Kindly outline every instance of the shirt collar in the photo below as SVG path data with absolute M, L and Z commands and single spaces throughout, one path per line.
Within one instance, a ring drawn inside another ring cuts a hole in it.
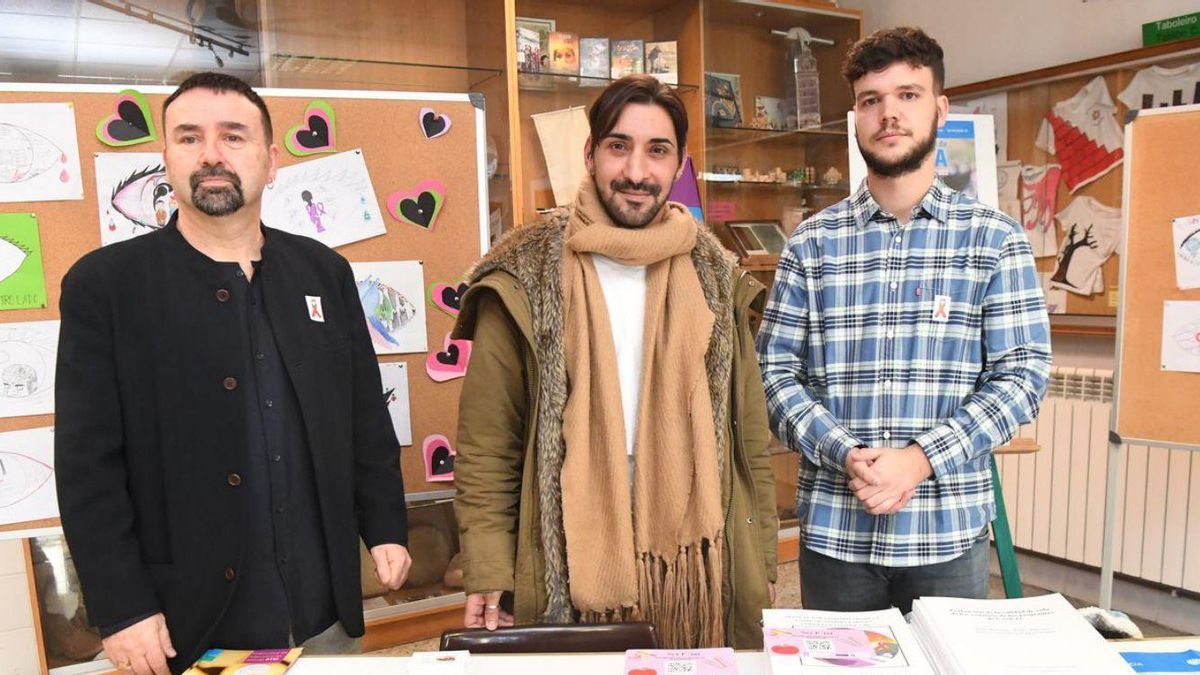
M 914 209 L 914 217 L 925 216 L 944 223 L 948 221 L 952 191 L 937 176 L 925 195 Z M 861 228 L 866 226 L 871 220 L 881 218 L 885 213 L 870 193 L 866 179 L 865 178 L 850 199 L 850 205 L 856 225 Z

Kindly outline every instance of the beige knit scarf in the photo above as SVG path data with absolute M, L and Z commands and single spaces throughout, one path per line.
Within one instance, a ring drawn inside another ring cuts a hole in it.
M 571 600 L 584 622 L 646 620 L 655 624 L 662 644 L 672 648 L 721 646 L 724 642 L 722 599 L 722 517 L 714 415 L 704 360 L 714 322 L 690 255 L 696 241 L 696 223 L 683 207 L 670 203 L 658 219 L 639 230 L 615 226 L 600 203 L 592 178 L 586 177 L 567 227 L 563 266 L 568 393 L 563 425 L 565 456 L 561 474 L 563 517 Z M 604 295 L 590 254 L 599 254 L 623 264 L 647 266 L 642 375 L 634 450 L 635 467 L 631 497 L 623 413 L 614 342 Z

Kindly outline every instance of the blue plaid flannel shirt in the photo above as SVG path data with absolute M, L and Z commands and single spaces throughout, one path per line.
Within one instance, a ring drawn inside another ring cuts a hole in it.
M 968 549 L 995 515 L 989 462 L 991 451 L 1011 439 L 1021 424 L 1034 420 L 1045 392 L 1051 360 L 1048 317 L 1030 245 L 1021 227 L 1007 216 L 935 181 L 905 226 L 878 206 L 864 182 L 854 194 L 799 225 L 781 257 L 757 342 L 772 429 L 780 440 L 803 455 L 798 482 L 798 511 L 806 547 L 844 561 L 899 567 L 933 564 L 953 559 Z M 923 448 L 933 468 L 934 477 L 919 484 L 909 505 L 894 515 L 870 516 L 848 487 L 844 461 L 855 446 L 903 447 L 913 442 Z

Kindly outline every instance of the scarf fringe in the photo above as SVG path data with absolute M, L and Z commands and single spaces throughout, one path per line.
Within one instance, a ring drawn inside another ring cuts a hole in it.
M 722 603 L 723 564 L 722 559 L 722 535 L 718 534 L 714 540 L 705 540 L 696 545 L 681 547 L 675 555 L 670 557 L 649 553 L 639 554 L 637 562 L 639 602 L 638 606 L 580 612 L 579 623 L 590 624 L 637 621 L 649 621 L 655 625 L 660 647 L 668 649 L 682 649 L 720 647 L 725 645 L 724 614 Z

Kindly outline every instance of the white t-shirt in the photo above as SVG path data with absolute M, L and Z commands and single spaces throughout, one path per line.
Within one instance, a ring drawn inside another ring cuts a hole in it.
M 646 267 L 625 265 L 597 254 L 591 255 L 604 295 L 613 336 L 626 432 L 627 454 L 632 455 L 636 436 L 643 357 L 643 347 L 646 283 Z
M 1128 108 L 1132 110 L 1193 104 L 1200 104 L 1200 63 L 1171 68 L 1151 66 L 1136 73 L 1127 87 L 1118 95 L 1118 99 Z
M 1119 242 L 1121 218 L 1121 208 L 1107 206 L 1089 196 L 1079 196 L 1056 215 L 1065 236 L 1054 273 L 1050 281 L 1050 287 L 1065 290 L 1081 295 L 1089 295 L 1104 291 L 1102 267 L 1115 250 Z
M 1024 229 L 1030 242 L 1034 257 L 1046 257 L 1056 255 L 1058 251 L 1056 237 L 1053 226 L 1061 168 L 1057 163 L 1043 166 L 1027 164 L 1021 168 L 1021 218 Z
M 1043 121 L 1035 143 L 1037 147 L 1056 155 L 1062 167 L 1062 177 L 1071 193 L 1102 176 L 1121 163 L 1123 156 L 1123 133 L 1115 118 L 1115 107 L 1103 76 L 1097 76 L 1070 98 L 1055 104 Z

